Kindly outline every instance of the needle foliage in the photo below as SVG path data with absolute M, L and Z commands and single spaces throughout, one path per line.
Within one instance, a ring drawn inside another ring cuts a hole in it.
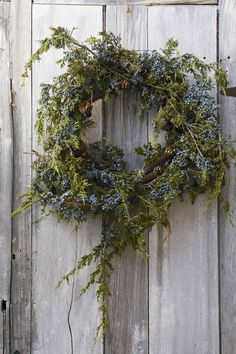
M 40 42 L 40 47 L 33 55 L 25 67 L 24 77 L 27 77 L 33 63 L 40 60 L 43 54 L 51 48 L 61 49 L 63 53 L 57 64 L 63 68 L 62 74 L 54 78 L 52 84 L 42 83 L 35 129 L 43 152 L 37 154 L 33 163 L 34 177 L 29 192 L 20 196 L 24 200 L 14 214 L 21 212 L 34 203 L 38 203 L 41 207 L 42 214 L 53 214 L 57 219 L 75 223 L 77 227 L 87 220 L 88 215 L 101 215 L 103 222 L 100 243 L 93 248 L 91 252 L 80 259 L 75 267 L 64 276 L 59 283 L 70 280 L 76 272 L 94 263 L 95 269 L 91 274 L 82 294 L 93 284 L 97 284 L 97 297 L 101 314 L 101 322 L 98 328 L 98 332 L 107 330 L 108 324 L 108 310 L 105 298 L 110 295 L 109 282 L 113 269 L 112 260 L 115 255 L 121 255 L 127 246 L 145 257 L 149 257 L 144 233 L 156 223 L 168 226 L 168 209 L 174 200 L 189 195 L 193 203 L 199 194 L 207 193 L 207 206 L 219 197 L 223 199 L 222 192 L 225 174 L 236 155 L 230 137 L 222 137 L 218 117 L 219 106 L 214 96 L 215 84 L 224 91 L 227 83 L 226 73 L 216 64 L 207 64 L 191 54 L 179 55 L 177 41 L 170 39 L 162 51 L 141 52 L 122 48 L 120 37 L 110 33 L 103 32 L 97 37 L 91 37 L 84 43 L 78 42 L 66 28 L 51 28 L 51 35 Z M 155 112 L 153 123 L 154 140 L 143 146 L 137 146 L 134 153 L 143 156 L 143 168 L 135 171 L 128 170 L 122 149 L 104 140 L 94 143 L 87 142 L 86 133 L 94 124 L 92 117 L 92 106 L 98 99 L 108 100 L 126 90 L 141 92 L 140 116 L 151 109 Z M 165 142 L 160 145 L 158 138 L 160 131 L 165 132 Z M 224 201 L 225 207 L 228 211 L 228 203 Z

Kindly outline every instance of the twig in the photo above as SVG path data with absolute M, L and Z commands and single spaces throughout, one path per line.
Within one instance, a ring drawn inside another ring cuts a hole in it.
M 186 127 L 194 142 L 197 150 L 199 154 L 203 157 L 203 155 L 199 147 L 198 146 L 198 145 L 195 139 L 193 134 L 187 124 L 185 124 Z
M 155 161 L 145 169 L 144 168 L 144 173 L 145 175 L 151 172 L 152 170 L 153 172 L 153 169 L 157 167 L 163 162 L 169 158 L 173 156 L 173 151 L 169 149 L 166 149 L 164 153 L 160 158 Z

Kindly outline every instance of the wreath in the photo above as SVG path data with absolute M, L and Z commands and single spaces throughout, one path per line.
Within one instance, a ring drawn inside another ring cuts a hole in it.
M 72 270 L 61 279 L 58 285 L 65 281 L 69 282 L 76 272 L 94 262 L 95 267 L 82 294 L 95 282 L 97 286 L 96 295 L 101 313 L 101 322 L 98 327 L 98 333 L 106 330 L 108 326 L 108 309 L 106 299 L 110 296 L 109 281 L 113 271 L 112 260 L 115 255 L 121 255 L 125 248 L 129 246 L 144 257 L 149 257 L 145 239 L 145 232 L 158 222 L 168 228 L 168 209 L 174 200 L 188 194 L 193 202 L 199 194 L 207 193 L 206 207 L 219 197 L 226 211 L 230 212 L 229 203 L 223 198 L 222 191 L 225 173 L 236 156 L 233 144 L 229 137 L 222 137 L 218 118 L 219 106 L 216 101 L 213 88 L 215 82 L 220 89 L 224 91 L 227 84 L 226 73 L 216 64 L 207 64 L 191 54 L 178 54 L 178 41 L 170 39 L 162 51 L 139 52 L 121 47 L 121 39 L 110 32 L 101 32 L 97 38 L 91 37 L 84 43 L 78 42 L 67 29 L 59 27 L 51 29 L 51 35 L 40 42 L 40 46 L 26 65 L 23 77 L 27 77 L 33 63 L 40 60 L 43 53 L 48 51 L 52 47 L 63 50 L 63 57 L 57 62 L 65 71 L 54 79 L 52 84 L 42 84 L 36 123 L 36 129 L 39 143 L 43 149 L 42 153 L 35 152 L 36 157 L 33 163 L 34 176 L 30 190 L 25 194 L 19 196 L 24 199 L 14 215 L 35 203 L 40 203 L 42 215 L 53 214 L 59 220 L 73 221 L 78 229 L 80 223 L 85 222 L 89 214 L 100 215 L 103 221 L 100 243 L 93 248 L 89 254 L 83 256 Z M 94 124 L 92 117 L 92 107 L 97 100 L 104 100 L 128 90 L 138 91 L 141 95 L 140 116 L 151 109 L 156 113 L 153 122 L 153 141 L 135 148 L 135 153 L 142 156 L 144 165 L 141 169 L 132 171 L 127 168 L 122 149 L 105 140 L 94 143 L 87 142 L 86 133 Z M 160 131 L 165 132 L 165 141 L 162 145 L 158 139 Z

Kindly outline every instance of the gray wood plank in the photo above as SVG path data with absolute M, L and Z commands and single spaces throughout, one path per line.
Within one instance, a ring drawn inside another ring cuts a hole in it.
M 93 339 L 98 321 L 97 304 L 93 288 L 82 298 L 78 298 L 79 291 L 86 281 L 90 270 L 86 270 L 74 278 L 71 286 L 63 285 L 55 292 L 55 286 L 60 277 L 70 270 L 75 264 L 78 258 L 89 251 L 99 240 L 101 228 L 101 220 L 91 218 L 87 224 L 83 224 L 77 234 L 70 235 L 73 225 L 59 224 L 52 218 L 46 218 L 33 225 L 32 247 L 33 251 L 33 272 L 32 297 L 33 301 L 32 316 L 32 353 L 42 354 L 55 353 L 61 354 L 70 353 L 88 353 L 101 354 L 103 349 L 103 343 L 99 342 L 94 346 Z M 33 5 L 33 48 L 36 49 L 38 40 L 47 36 L 50 26 L 64 26 L 68 28 L 79 28 L 73 34 L 81 41 L 92 35 L 96 35 L 102 28 L 102 7 L 55 6 L 47 6 Z M 40 62 L 34 65 L 33 74 L 33 111 L 35 116 L 39 94 L 39 86 L 41 82 L 51 82 L 53 76 L 57 75 L 61 71 L 55 66 L 55 62 L 62 54 L 57 51 L 50 51 Z M 99 139 L 102 134 L 102 123 L 100 117 L 101 107 L 98 103 L 93 113 L 98 121 L 98 128 L 90 134 L 90 139 Z M 37 206 L 34 210 L 34 219 L 38 220 L 39 212 Z M 33 146 L 37 149 L 36 139 L 34 137 Z
M 163 5 L 182 5 L 186 4 L 195 5 L 201 5 L 206 4 L 217 5 L 218 1 L 219 0 L 151 0 L 97 0 L 99 1 L 93 0 L 33 0 L 34 3 L 41 4 L 63 4 L 92 5 L 136 5 L 140 6 L 144 5 L 148 6 Z
M 151 255 L 149 273 L 149 295 L 150 343 L 149 354 L 159 354 L 219 353 L 218 259 L 217 252 L 217 211 L 216 204 L 209 209 L 205 217 L 201 221 L 201 215 L 204 204 L 204 197 L 200 197 L 193 207 L 188 199 L 183 203 L 176 201 L 169 212 L 172 234 L 167 238 L 167 232 L 160 227 L 154 227 L 149 235 L 149 247 Z M 179 40 L 180 52 L 192 52 L 201 58 L 206 57 L 207 62 L 216 61 L 216 8 L 208 6 L 181 6 L 166 7 L 162 7 L 149 9 L 148 20 L 148 49 L 157 49 L 163 46 L 168 38 L 173 37 Z
M 136 354 L 137 353 L 148 354 L 148 264 L 131 250 L 127 249 L 122 257 L 114 260 L 115 270 L 111 283 L 111 291 L 113 295 L 109 300 L 110 326 L 108 333 L 105 336 L 105 354 L 126 353 Z M 105 105 L 105 135 L 107 139 L 123 148 L 130 168 L 133 169 L 140 166 L 140 160 L 135 158 L 133 150 L 135 146 L 141 145 L 147 141 L 147 118 L 141 119 L 139 115 L 139 96 L 134 93 L 127 93 L 113 99 Z M 128 48 L 145 50 L 147 47 L 147 8 L 143 7 L 128 8 L 127 6 L 113 7 L 108 5 L 106 17 L 106 29 L 111 31 L 117 34 L 121 34 L 123 45 Z
M 10 47 L 9 34 L 9 25 L 10 5 L 7 3 L 0 3 L 0 167 L 0 202 L 1 206 L 0 211 L 0 227 L 1 231 L 0 236 L 0 299 L 1 303 L 0 322 L 0 353 L 9 353 L 9 316 L 10 294 L 11 251 L 11 213 L 12 191 L 12 179 L 13 175 L 12 154 L 12 122 L 10 102 L 11 102 L 10 79 L 10 55 L 9 51 Z
M 96 298 L 96 287 L 94 286 L 90 288 L 86 294 L 79 298 L 80 291 L 87 283 L 90 274 L 94 269 L 94 265 L 81 271 L 75 278 L 70 319 L 74 344 L 74 353 L 80 353 L 103 354 L 103 338 L 93 342 L 97 327 L 100 322 L 100 315 L 98 311 L 98 306 Z M 94 246 L 99 243 L 102 229 L 102 218 L 98 216 L 95 218 L 90 216 L 86 223 L 82 224 L 76 238 L 76 256 L 77 260 L 85 254 L 89 253 Z M 87 137 L 89 141 L 93 142 L 102 140 L 103 115 L 102 102 L 99 101 L 94 104 L 93 112 L 92 112 L 94 121 L 96 122 L 96 126 L 87 133 Z M 95 11 L 95 17 L 91 17 L 91 22 L 94 25 L 88 26 L 87 35 L 91 35 L 91 28 L 93 28 L 94 33 L 101 30 L 102 26 L 102 12 Z M 91 16 L 91 12 L 88 8 L 88 15 Z
M 14 201 L 13 209 L 20 203 L 15 201 L 17 195 L 27 190 L 31 180 L 31 155 L 26 153 L 31 151 L 31 89 L 30 78 L 24 88 L 20 87 L 21 83 L 21 75 L 26 61 L 29 57 L 31 53 L 31 0 L 15 0 L 11 2 L 11 52 L 12 74 L 12 85 L 15 93 L 14 102 L 15 106 L 13 115 L 14 125 L 14 189 L 13 197 Z M 31 211 L 29 210 L 23 214 L 13 219 L 13 226 L 12 252 L 14 256 L 12 260 L 11 297 L 11 352 L 19 351 L 22 354 L 30 353 L 31 341 L 31 236 Z
M 227 217 L 222 209 L 220 217 L 220 283 L 221 305 L 221 332 L 222 354 L 236 354 L 236 277 L 235 273 L 236 269 L 236 230 L 231 226 Z M 224 68 L 228 70 L 229 80 L 229 86 L 236 86 L 236 78 L 235 80 L 236 70 L 235 62 L 236 54 L 236 44 L 232 39 L 236 32 L 236 3 L 232 0 L 220 1 L 219 36 L 219 57 Z M 221 117 L 222 128 L 224 133 L 231 136 L 234 141 L 236 138 L 236 123 L 235 119 L 236 105 L 236 99 L 233 97 L 226 97 L 220 96 L 220 102 L 222 106 Z M 235 170 L 232 166 L 226 177 L 225 196 L 230 202 L 232 208 L 234 223 L 236 219 L 236 202 L 235 197 L 236 193 Z

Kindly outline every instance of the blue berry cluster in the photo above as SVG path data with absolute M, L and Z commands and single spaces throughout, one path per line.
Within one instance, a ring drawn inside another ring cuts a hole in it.
M 176 167 L 180 168 L 184 168 L 188 166 L 189 164 L 188 157 L 188 153 L 187 155 L 188 150 L 186 149 L 181 149 L 183 150 L 178 150 L 175 155 L 173 159 L 172 160 L 170 165 Z
M 101 199 L 102 210 L 107 211 L 113 210 L 121 201 L 121 198 L 119 194 L 118 193 L 112 194 L 114 195 L 109 194 L 105 196 Z
M 77 126 L 72 122 L 70 123 L 56 135 L 52 136 L 52 141 L 53 141 L 64 147 L 66 147 L 66 141 L 70 139 L 72 135 L 74 135 L 79 134 L 79 130 L 78 126 Z
M 151 191 L 150 195 L 152 200 L 158 201 L 162 201 L 163 200 L 168 196 L 168 197 L 172 195 L 170 194 L 173 194 L 173 190 L 171 186 L 167 183 L 160 184 L 162 185 L 156 187 L 156 189 L 151 190 Z
M 220 130 L 219 126 L 218 126 L 214 128 L 213 128 L 210 130 L 205 130 L 202 134 L 203 137 L 206 142 L 210 141 L 214 141 L 219 139 L 218 138 Z
M 92 50 L 96 52 L 96 56 L 98 61 L 106 64 L 115 65 L 120 68 L 120 63 L 118 60 L 116 55 L 119 51 L 121 47 L 121 37 L 119 36 L 114 35 L 113 33 L 109 32 L 107 35 L 105 32 L 102 40 L 95 40 L 94 42 L 92 38 L 90 41 Z
M 184 98 L 186 103 L 186 104 L 190 105 L 196 103 L 203 103 L 201 104 L 207 103 L 209 99 L 208 91 L 207 86 L 202 83 L 198 83 L 190 86 L 188 88 L 185 92 Z
M 57 174 L 56 174 L 54 169 L 50 168 L 46 170 L 44 170 L 39 172 L 40 177 L 46 182 L 53 182 L 57 181 L 58 177 Z
M 113 93 L 117 92 L 120 88 L 120 84 L 119 80 L 115 79 L 114 79 L 110 81 L 107 90 L 109 93 Z
M 80 53 L 78 52 L 72 51 L 74 52 L 66 52 L 65 55 L 64 59 L 70 61 L 79 60 L 80 58 Z
M 84 176 L 86 178 L 91 181 L 92 181 L 96 182 L 102 185 L 112 186 L 115 182 L 115 176 L 111 173 L 104 170 L 92 169 L 94 170 L 89 170 L 85 171 Z
M 205 158 L 200 156 L 198 156 L 195 158 L 195 162 L 197 167 L 200 171 L 204 169 L 211 170 L 213 167 L 212 163 Z
M 211 87 L 208 81 L 204 81 L 206 82 L 200 82 L 189 86 L 184 95 L 185 103 L 188 105 L 194 105 L 194 106 L 198 105 L 198 110 L 202 112 L 203 117 L 207 120 L 212 121 L 216 121 L 216 117 L 215 116 L 220 107 L 210 93 Z
M 152 66 L 152 70 L 154 74 L 155 75 L 156 75 L 158 79 L 163 79 L 165 75 L 166 75 L 168 70 L 167 67 L 166 63 L 162 60 L 159 58 L 157 58 L 154 63 L 153 68 Z
M 63 97 L 72 99 L 76 97 L 80 91 L 80 87 L 76 86 L 71 86 L 73 87 L 67 88 L 67 89 L 63 91 L 62 95 Z

